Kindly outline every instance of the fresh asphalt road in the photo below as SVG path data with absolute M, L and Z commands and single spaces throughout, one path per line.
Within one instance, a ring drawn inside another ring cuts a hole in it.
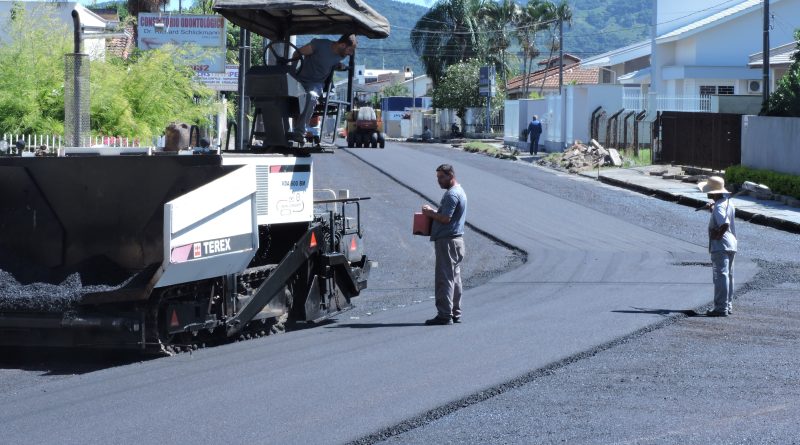
M 216 441 L 271 443 L 340 443 L 359 439 L 413 417 L 623 337 L 661 320 L 657 311 L 642 310 L 635 318 L 626 313 L 632 308 L 692 308 L 709 303 L 710 288 L 705 249 L 699 245 L 642 228 L 624 220 L 539 191 L 471 165 L 453 162 L 470 198 L 469 220 L 474 226 L 529 253 L 527 263 L 466 292 L 464 324 L 444 327 L 425 327 L 419 322 L 432 315 L 432 304 L 418 304 L 370 315 L 369 319 L 351 320 L 265 339 L 234 344 L 170 358 L 108 369 L 0 395 L 0 422 L 3 426 L 3 440 L 12 443 L 191 443 Z M 355 154 L 402 183 L 437 201 L 441 194 L 434 181 L 434 168 L 449 159 L 392 144 L 385 150 L 354 150 Z M 756 268 L 743 257 L 737 263 L 740 283 L 748 279 Z

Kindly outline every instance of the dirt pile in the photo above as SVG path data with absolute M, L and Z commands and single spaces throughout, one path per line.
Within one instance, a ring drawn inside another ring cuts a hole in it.
M 622 164 L 619 154 L 616 149 L 607 149 L 592 139 L 588 145 L 578 141 L 562 153 L 555 153 L 539 160 L 538 164 L 552 168 L 564 170 L 574 173 L 595 168 L 606 165 L 614 165 L 618 166 Z

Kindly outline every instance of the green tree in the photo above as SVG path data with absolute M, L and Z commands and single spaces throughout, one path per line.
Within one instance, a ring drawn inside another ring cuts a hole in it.
M 533 68 L 533 62 L 540 53 L 537 43 L 537 33 L 542 30 L 547 28 L 551 22 L 555 17 L 554 12 L 555 8 L 552 3 L 547 1 L 535 0 L 528 0 L 528 2 L 522 10 L 518 25 L 516 29 L 516 36 L 523 53 L 523 72 L 525 76 L 523 80 L 523 95 L 527 95 L 529 87 L 528 77 Z
M 558 22 L 553 23 L 551 29 L 551 35 L 550 54 L 547 60 L 552 60 L 554 51 L 563 49 L 563 42 L 555 39 L 559 33 L 558 28 L 563 26 L 563 24 L 571 25 L 572 21 L 573 13 L 566 0 L 561 0 L 558 5 L 550 4 L 550 16 Z M 545 71 L 540 87 L 540 93 L 543 92 L 548 71 Z
M 399 82 L 396 82 L 384 88 L 381 92 L 380 97 L 390 97 L 394 96 L 405 97 L 410 97 L 411 95 L 409 90 L 406 86 Z
M 207 124 L 212 110 L 211 91 L 193 80 L 194 73 L 186 62 L 200 53 L 186 54 L 187 49 L 180 49 L 170 45 L 139 53 L 132 61 L 126 62 L 118 59 L 108 62 L 95 61 L 92 66 L 91 89 L 92 98 L 91 113 L 91 130 L 104 134 L 148 138 L 160 134 L 170 122 L 179 121 L 194 124 Z
M 797 43 L 797 49 L 792 57 L 793 61 L 789 69 L 779 81 L 775 90 L 769 97 L 765 114 L 771 116 L 796 117 L 800 117 L 800 30 L 796 30 L 794 36 Z
M 24 8 L 14 8 L 12 13 L 5 22 L 6 37 L 0 48 L 0 132 L 63 134 L 64 104 L 64 54 L 72 52 L 71 45 L 71 33 L 67 26 L 50 17 L 54 17 L 55 11 L 48 15 L 48 9 L 53 9 L 52 5 L 44 5 L 28 13 Z
M 184 63 L 200 55 L 189 49 L 180 50 L 166 45 L 158 50 L 139 52 L 128 61 L 111 57 L 108 61 L 96 60 L 90 63 L 90 120 L 93 132 L 114 135 L 145 138 L 160 134 L 170 122 L 204 123 L 210 111 L 211 91 L 192 80 L 193 73 Z M 38 10 L 34 19 L 19 11 L 7 24 L 8 40 L 0 48 L 0 133 L 64 134 L 64 54 L 72 52 L 72 36 L 68 27 L 55 19 L 43 9 L 41 15 Z
M 440 0 L 419 19 L 411 32 L 410 37 L 412 47 L 421 60 L 426 72 L 435 86 L 443 78 L 448 66 L 481 56 L 484 35 L 480 31 L 481 22 L 479 16 L 479 12 L 482 6 L 482 0 Z
M 499 68 L 501 80 L 505 82 L 508 70 L 506 54 L 511 44 L 511 38 L 514 30 L 519 25 L 522 14 L 522 8 L 513 0 L 500 0 L 499 2 L 487 1 L 478 12 L 487 36 L 487 52 L 484 58 Z
M 464 62 L 458 63 L 449 66 L 438 84 L 434 87 L 432 98 L 434 107 L 455 109 L 457 116 L 463 120 L 466 116 L 466 109 L 472 107 L 479 107 L 485 104 L 485 99 L 479 95 L 479 70 L 482 63 L 475 59 Z

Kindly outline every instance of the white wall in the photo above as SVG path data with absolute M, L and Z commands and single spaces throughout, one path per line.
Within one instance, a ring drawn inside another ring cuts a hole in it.
M 657 33 L 660 35 L 674 30 L 725 9 L 733 5 L 733 3 L 716 0 L 657 0 Z
M 703 37 L 693 39 L 696 43 L 696 56 L 694 60 L 690 60 L 685 64 L 692 65 L 698 64 L 713 66 L 742 66 L 748 63 L 748 55 L 760 51 L 763 44 L 763 19 L 759 10 L 716 26 L 699 34 Z M 776 35 L 771 33 L 770 39 L 778 39 L 780 32 L 776 29 Z
M 800 118 L 792 118 L 757 116 L 743 116 L 742 125 L 742 165 L 753 168 L 770 170 L 795 175 L 800 175 L 800 152 L 797 141 L 800 141 Z
M 746 73 L 748 55 L 762 51 L 763 25 L 762 8 L 755 8 L 746 14 L 715 25 L 708 29 L 686 37 L 674 42 L 662 42 L 657 45 L 657 59 L 662 81 L 656 88 L 661 94 L 670 88 L 669 73 L 691 70 L 696 67 L 740 67 L 741 71 L 730 71 L 728 79 L 760 78 L 758 70 Z M 771 2 L 770 13 L 776 17 L 776 24 L 770 32 L 770 46 L 775 47 L 793 41 L 794 30 L 800 27 L 800 0 L 782 0 L 778 2 Z M 683 15 L 703 8 L 707 0 L 688 1 L 682 0 L 658 1 L 659 15 L 663 8 L 673 13 L 685 7 Z M 710 15 L 719 8 L 713 7 L 703 13 L 690 16 L 691 20 L 684 23 L 683 19 L 674 22 L 686 24 Z M 717 76 L 698 74 L 687 74 L 681 77 L 713 78 Z M 673 17 L 669 14 L 663 18 L 660 14 L 658 18 L 659 23 L 664 22 L 666 17 Z M 723 2 L 725 7 L 734 6 L 736 2 Z M 670 30 L 662 30 L 659 24 L 659 35 Z M 676 29 L 671 23 L 667 28 Z

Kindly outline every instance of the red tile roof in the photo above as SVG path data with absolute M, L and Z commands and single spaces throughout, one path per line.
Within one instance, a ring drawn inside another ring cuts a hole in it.
M 117 37 L 106 39 L 106 50 L 108 54 L 120 57 L 127 60 L 135 46 L 135 43 L 133 37 L 133 24 L 128 24 L 125 28 L 126 37 Z
M 564 66 L 563 79 L 564 85 L 574 84 L 583 85 L 587 85 L 598 84 L 600 79 L 600 67 L 585 68 L 581 68 L 578 63 Z M 536 71 L 529 74 L 528 79 L 529 91 L 537 91 L 542 85 L 542 81 L 544 78 L 544 89 L 557 89 L 559 85 L 559 71 L 557 66 L 549 69 Z M 525 76 L 521 75 L 510 79 L 507 83 L 507 90 L 509 94 L 517 93 L 521 93 Z

